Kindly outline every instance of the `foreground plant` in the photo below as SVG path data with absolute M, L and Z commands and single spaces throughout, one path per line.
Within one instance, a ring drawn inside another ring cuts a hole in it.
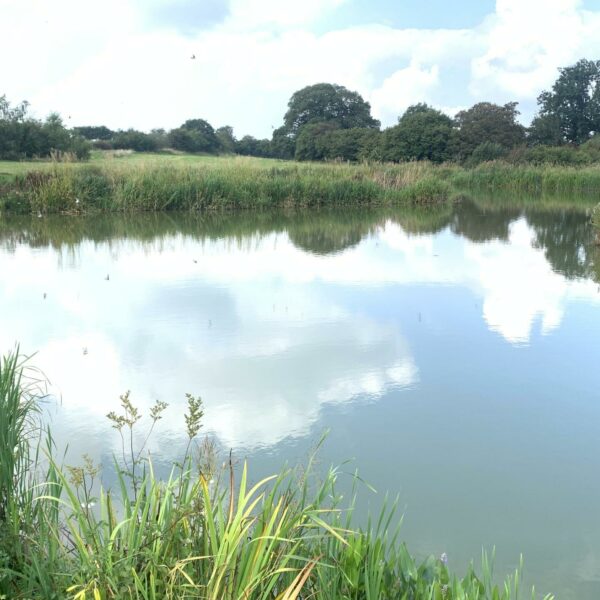
M 17 469 L 8 470 L 27 452 L 29 434 L 39 426 L 33 418 L 37 405 L 22 384 L 22 365 L 14 354 L 3 360 L 0 370 L 0 410 L 14 412 L 17 418 L 3 411 L 22 441 L 15 446 L 13 434 L 1 437 L 3 511 L 0 526 L 1 540 L 11 540 L 0 555 L 0 597 L 92 600 L 127 599 L 291 600 L 312 598 L 323 600 L 507 600 L 519 598 L 521 569 L 496 587 L 490 562 L 484 554 L 481 578 L 471 568 L 462 580 L 448 573 L 446 556 L 416 563 L 400 539 L 396 503 L 385 504 L 378 518 L 359 530 L 353 524 L 354 498 L 346 505 L 337 490 L 340 473 L 334 467 L 318 478 L 313 469 L 313 456 L 301 473 L 291 468 L 251 484 L 246 463 L 238 473 L 230 458 L 222 469 L 215 468 L 214 449 L 205 442 L 194 455 L 191 443 L 199 433 L 203 414 L 201 400 L 190 395 L 184 421 L 189 441 L 182 463 L 174 465 L 167 480 L 159 478 L 148 455 L 141 456 L 148 437 L 135 449 L 132 434 L 143 416 L 127 394 L 121 398 L 122 414 L 109 413 L 109 419 L 120 434 L 128 433 L 129 451 L 114 461 L 117 483 L 114 489 L 96 488 L 99 468 L 87 457 L 80 466 L 62 468 L 54 456 L 52 438 L 47 434 L 45 467 L 37 454 Z M 159 403 L 150 411 L 151 431 L 166 407 Z

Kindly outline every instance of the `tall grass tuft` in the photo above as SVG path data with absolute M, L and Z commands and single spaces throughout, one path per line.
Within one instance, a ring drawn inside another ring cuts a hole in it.
M 141 448 L 124 449 L 122 460 L 114 459 L 117 484 L 110 489 L 100 485 L 100 468 L 85 456 L 81 466 L 64 467 L 55 459 L 51 437 L 45 446 L 46 464 L 20 460 L 27 455 L 29 424 L 37 416 L 35 400 L 23 385 L 23 364 L 14 353 L 2 362 L 2 408 L 10 423 L 2 440 L 3 491 L 6 507 L 20 504 L 23 492 L 30 510 L 18 512 L 6 509 L 2 516 L 13 536 L 10 548 L 3 544 L 0 556 L 0 596 L 13 599 L 38 598 L 86 600 L 166 600 L 193 599 L 218 600 L 400 600 L 513 600 L 519 597 L 521 569 L 498 585 L 493 578 L 491 563 L 484 554 L 480 578 L 471 567 L 463 579 L 449 573 L 445 558 L 430 558 L 418 564 L 401 541 L 397 503 L 385 504 L 379 516 L 362 529 L 354 526 L 355 491 L 348 505 L 336 489 L 340 474 L 334 467 L 319 476 L 312 468 L 312 457 L 305 470 L 283 469 L 280 473 L 252 483 L 245 463 L 237 478 L 231 459 L 217 469 L 205 444 L 197 457 L 188 451 L 166 480 L 158 478 L 148 457 L 140 461 Z M 121 400 L 122 414 L 109 413 L 110 422 L 127 437 L 143 418 L 127 393 Z M 203 412 L 200 399 L 189 395 L 185 429 L 190 443 L 199 434 Z M 166 405 L 162 403 L 148 415 L 154 427 Z M 9 484 L 4 461 L 13 466 Z

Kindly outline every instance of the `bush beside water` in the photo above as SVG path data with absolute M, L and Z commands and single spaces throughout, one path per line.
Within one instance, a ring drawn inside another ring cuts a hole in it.
M 37 380 L 27 377 L 26 366 L 15 353 L 0 360 L 0 560 L 0 597 L 93 600 L 123 599 L 302 600 L 310 598 L 325 600 L 508 600 L 519 597 L 521 569 L 499 586 L 494 585 L 491 562 L 483 555 L 481 578 L 470 568 L 463 579 L 449 573 L 446 555 L 417 563 L 400 539 L 395 503 L 388 506 L 362 530 L 353 525 L 353 499 L 347 505 L 337 491 L 339 472 L 332 468 L 318 479 L 308 463 L 306 470 L 287 470 L 251 485 L 245 464 L 238 482 L 230 459 L 223 469 L 217 468 L 213 447 L 205 441 L 195 453 L 192 445 L 200 430 L 203 413 L 200 399 L 189 395 L 185 424 L 188 442 L 184 458 L 166 481 L 156 477 L 149 458 L 142 458 L 144 449 L 128 445 L 143 419 L 127 393 L 121 397 L 120 412 L 109 412 L 108 418 L 123 440 L 123 455 L 113 461 L 118 480 L 114 490 L 99 487 L 100 467 L 85 455 L 81 466 L 63 466 L 56 461 L 51 433 L 39 421 Z M 168 405 L 158 401 L 148 415 L 150 434 Z

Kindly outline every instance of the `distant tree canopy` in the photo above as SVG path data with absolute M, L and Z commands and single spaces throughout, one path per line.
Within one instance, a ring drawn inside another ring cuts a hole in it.
M 74 127 L 72 130 L 84 138 L 91 141 L 96 140 L 109 140 L 114 136 L 114 132 L 105 126 L 82 126 L 78 127 Z
M 284 117 L 284 125 L 286 132 L 293 137 L 298 136 L 302 128 L 309 124 L 317 122 L 325 122 L 334 124 L 338 128 L 342 129 L 359 128 L 378 128 L 381 124 L 371 116 L 370 105 L 357 93 L 339 85 L 326 83 L 320 83 L 300 89 L 293 94 L 288 104 L 288 109 Z
M 235 153 L 236 149 L 236 141 L 233 130 L 232 126 L 222 126 L 217 129 L 215 133 L 218 141 L 220 150 L 226 153 Z
M 25 158 L 46 157 L 54 152 L 58 154 L 70 153 L 80 158 L 86 158 L 89 154 L 89 145 L 78 135 L 65 127 L 60 116 L 56 113 L 51 113 L 43 122 L 28 116 L 28 102 L 23 102 L 15 106 L 11 105 L 5 96 L 0 96 L 0 159 L 11 160 L 17 160 Z
M 508 150 L 525 142 L 525 128 L 517 122 L 518 111 L 516 102 L 510 102 L 504 105 L 499 105 L 487 102 L 476 103 L 472 108 L 458 113 L 455 118 L 456 132 L 453 141 L 453 154 L 462 160 L 468 158 L 481 143 L 488 142 L 497 144 Z
M 189 152 L 195 152 L 216 153 L 219 148 L 219 141 L 213 128 L 205 119 L 192 119 L 186 121 L 177 129 L 172 130 L 169 135 L 171 144 L 174 149 Z
M 112 138 L 112 144 L 115 149 L 131 149 L 140 152 L 151 152 L 159 149 L 155 139 L 149 134 L 132 129 L 124 131 L 119 131 L 115 132 Z
M 545 122 L 554 128 L 552 135 L 547 138 L 554 143 L 558 132 L 564 141 L 576 144 L 584 143 L 595 133 L 600 132 L 600 61 L 593 61 L 582 59 L 574 65 L 559 69 L 560 75 L 550 91 L 543 91 L 537 100 L 540 108 L 538 119 L 549 119 Z
M 398 125 L 385 130 L 383 139 L 382 158 L 389 161 L 429 160 L 438 163 L 450 159 L 449 147 L 453 131 L 453 122 L 450 117 L 426 104 L 421 103 L 409 107 L 399 119 Z
M 241 155 L 245 156 L 270 157 L 270 143 L 268 139 L 257 139 L 253 136 L 247 135 L 236 143 L 236 152 Z

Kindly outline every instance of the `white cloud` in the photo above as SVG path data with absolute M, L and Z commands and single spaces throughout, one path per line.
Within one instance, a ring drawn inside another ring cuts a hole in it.
M 474 96 L 505 94 L 509 97 L 517 99 L 534 99 L 543 89 L 550 87 L 557 75 L 557 67 L 568 65 L 590 53 L 589 59 L 595 57 L 600 51 L 600 14 L 582 10 L 580 0 L 497 0 L 496 13 L 490 17 L 482 28 L 482 34 L 485 38 L 486 52 L 473 58 L 471 91 Z
M 478 100 L 524 100 L 532 106 L 537 94 L 553 82 L 558 66 L 569 64 L 581 56 L 596 56 L 600 51 L 600 13 L 583 10 L 578 0 L 498 0 L 496 10 L 478 27 L 468 30 L 433 30 L 401 29 L 366 23 L 362 26 L 316 33 L 313 25 L 337 8 L 344 0 L 310 0 L 302 3 L 249 0 L 233 0 L 226 18 L 210 29 L 192 35 L 180 33 L 173 27 L 148 30 L 144 11 L 156 10 L 156 2 L 148 6 L 137 1 L 94 3 L 59 0 L 50 4 L 41 0 L 3 0 L 0 24 L 0 54 L 11 58 L 0 63 L 0 79 L 5 93 L 15 101 L 28 98 L 40 116 L 58 108 L 73 124 L 105 123 L 112 127 L 173 127 L 190 117 L 203 116 L 216 125 L 231 123 L 239 134 L 270 135 L 271 127 L 279 125 L 290 95 L 302 86 L 320 81 L 333 81 L 357 90 L 372 102 L 375 115 L 389 126 L 409 103 L 427 101 L 443 106 L 467 106 Z M 465 85 L 453 81 L 456 68 L 462 68 Z M 385 64 L 387 72 L 377 75 L 380 64 Z
M 385 80 L 382 85 L 371 94 L 371 101 L 374 112 L 385 122 L 393 122 L 394 117 L 400 115 L 412 104 L 416 104 L 429 96 L 431 91 L 439 84 L 439 67 L 435 65 L 428 69 L 423 69 L 416 65 L 412 65 L 404 69 L 399 70 Z

